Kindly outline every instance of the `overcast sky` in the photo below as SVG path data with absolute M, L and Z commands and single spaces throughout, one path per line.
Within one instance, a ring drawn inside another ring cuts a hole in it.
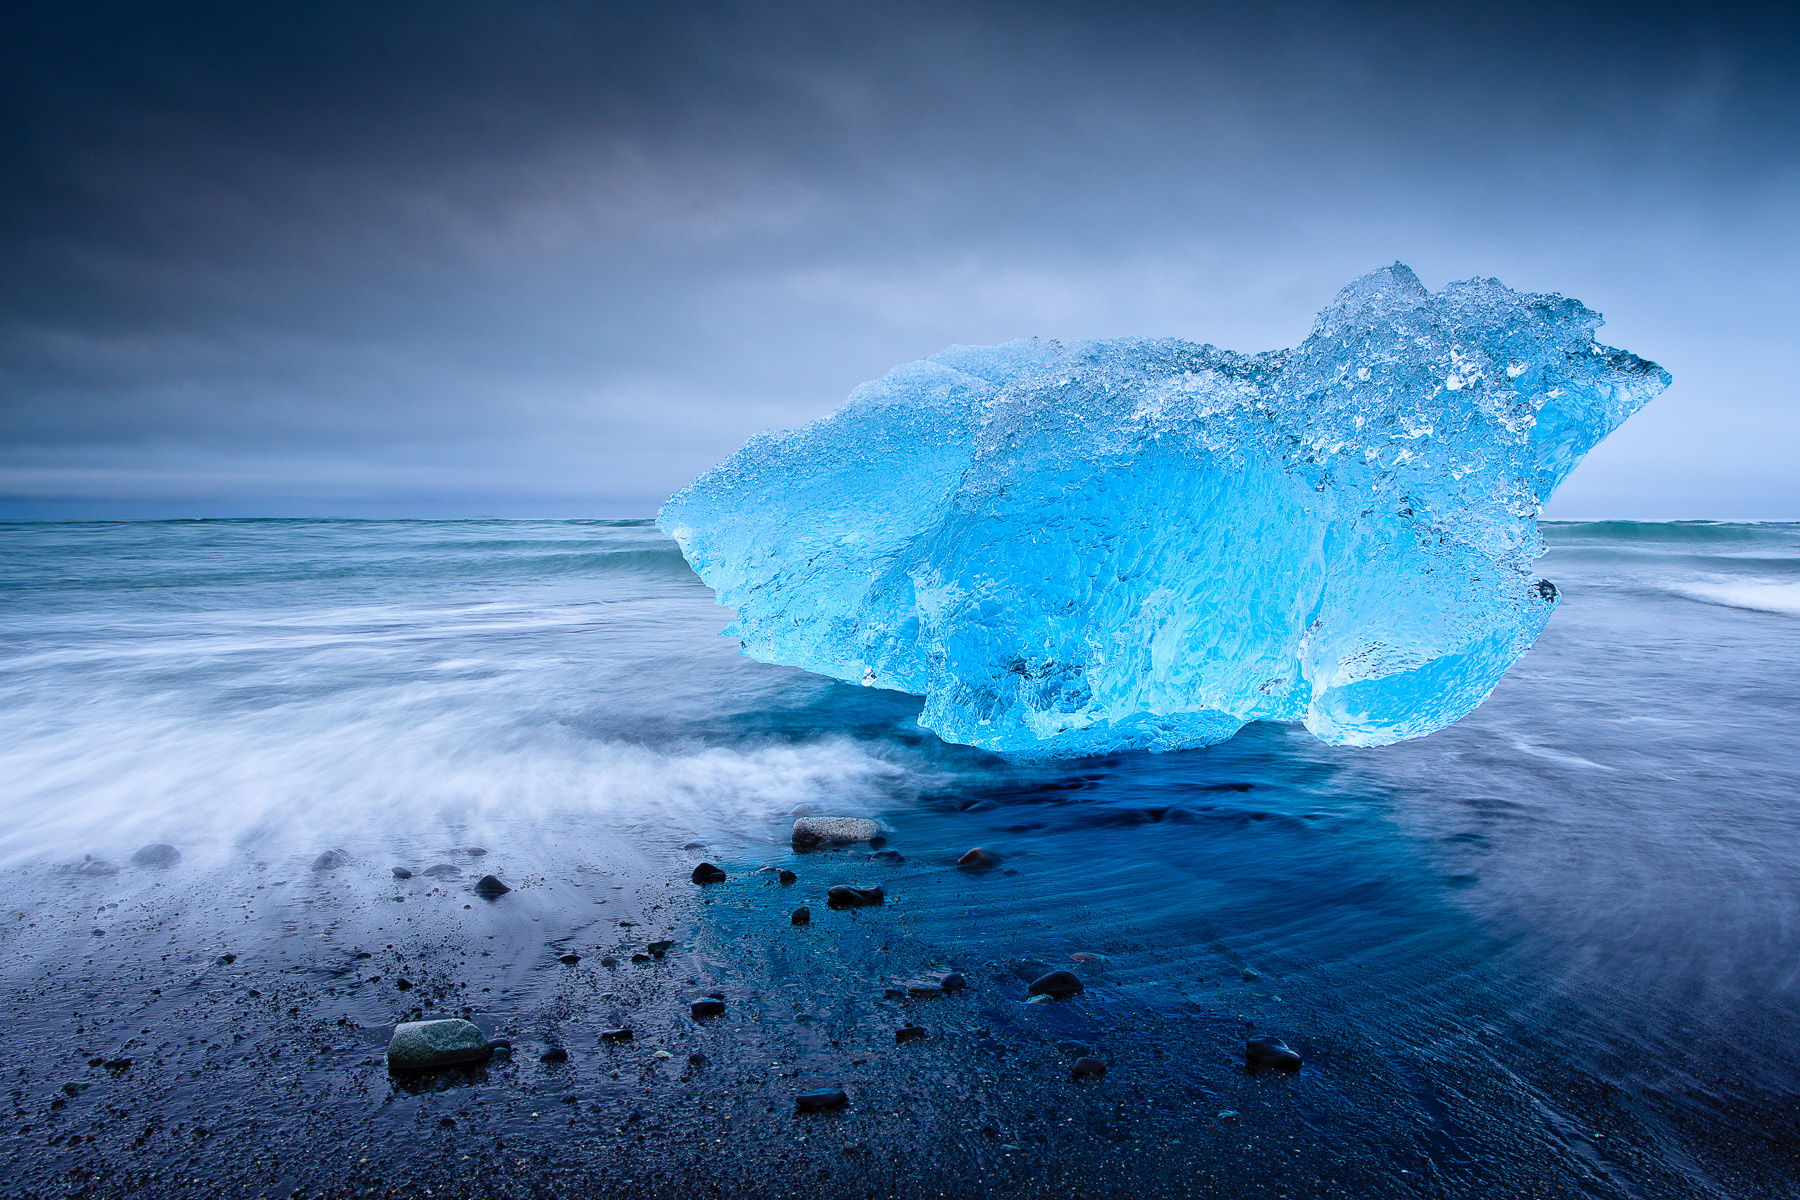
M 346 3 L 8 5 L 0 64 L 0 515 L 642 515 L 753 432 L 822 416 L 859 382 L 947 346 L 1031 336 L 1175 335 L 1248 351 L 1296 344 L 1339 286 L 1398 259 L 1434 287 L 1475 274 L 1576 297 L 1608 317 L 1601 338 L 1664 364 L 1677 382 L 1588 459 L 1550 506 L 1551 517 L 1799 518 L 1800 26 L 1794 8 L 1302 3 L 1208 5 Z

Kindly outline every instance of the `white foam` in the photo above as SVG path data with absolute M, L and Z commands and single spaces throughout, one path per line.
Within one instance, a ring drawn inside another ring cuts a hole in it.
M 1674 590 L 1679 594 L 1700 602 L 1733 608 L 1800 616 L 1800 582 L 1769 582 L 1742 580 L 1733 580 L 1726 582 L 1694 583 L 1675 586 Z

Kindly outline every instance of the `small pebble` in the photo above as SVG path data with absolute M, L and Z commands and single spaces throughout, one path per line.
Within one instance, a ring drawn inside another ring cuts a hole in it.
M 797 1095 L 795 1101 L 797 1112 L 815 1112 L 826 1111 L 842 1107 L 848 1103 L 847 1093 L 840 1089 L 826 1089 Z
M 322 871 L 335 869 L 344 865 L 351 861 L 350 855 L 345 850 L 333 848 L 318 855 L 311 864 L 311 869 L 315 871 Z
M 474 890 L 477 895 L 485 899 L 492 900 L 513 890 L 493 875 L 484 875 L 474 886 Z
M 797 925 L 807 925 L 810 921 L 810 909 L 805 906 L 795 909 L 790 918 L 792 924 Z
M 778 878 L 781 886 L 789 886 L 793 884 L 797 881 L 797 876 L 793 871 L 784 869 L 779 872 Z
M 902 863 L 906 860 L 900 852 L 892 850 L 878 850 L 869 855 L 870 860 L 891 863 Z
M 868 839 L 868 843 L 872 849 L 879 849 L 883 847 L 887 844 L 888 840 L 885 836 L 877 835 Z
M 540 1062 L 553 1065 L 562 1063 L 567 1061 L 568 1057 L 566 1050 L 560 1047 L 552 1047 L 540 1056 Z
M 1077 994 L 1085 990 L 1081 980 L 1071 972 L 1060 970 L 1051 972 L 1038 978 L 1029 985 L 1029 993 L 1034 996 L 1046 996 L 1057 999 Z
M 895 1034 L 896 1043 L 904 1043 L 924 1039 L 927 1035 L 927 1030 L 921 1026 L 909 1024 L 898 1029 Z
M 605 1041 L 616 1042 L 633 1040 L 633 1031 L 628 1028 L 616 1028 L 601 1031 L 600 1038 Z
M 568 953 L 559 956 L 559 962 L 568 965 L 574 965 L 580 963 L 580 955 L 573 953 Z
M 944 993 L 944 989 L 938 984 L 916 984 L 908 986 L 907 993 L 912 998 L 924 999 L 941 997 Z
M 691 1002 L 690 1007 L 691 1015 L 696 1019 L 721 1016 L 725 1013 L 725 1005 L 722 999 L 714 998 L 706 998 Z
M 1082 1057 L 1075 1060 L 1071 1068 L 1071 1077 L 1077 1080 L 1097 1079 L 1103 1077 L 1108 1072 L 1105 1064 L 1097 1058 L 1089 1057 Z
M 978 870 L 990 868 L 998 864 L 997 856 L 979 847 L 968 851 L 958 859 L 956 865 L 960 868 L 967 870 Z
M 691 877 L 694 883 L 703 885 L 721 882 L 725 881 L 727 877 L 725 872 L 710 862 L 703 862 L 694 868 Z
M 460 878 L 462 874 L 460 868 L 455 865 L 447 863 L 437 863 L 424 869 L 421 874 L 427 877 L 436 878 Z
M 1267 1038 L 1247 1041 L 1245 1049 L 1246 1067 L 1251 1068 L 1265 1067 L 1282 1070 L 1297 1070 L 1302 1064 L 1302 1058 L 1278 1038 Z
M 967 985 L 966 979 L 959 973 L 952 972 L 944 976 L 940 982 L 941 989 L 946 993 L 964 990 Z
M 662 940 L 648 943 L 647 950 L 652 956 L 660 958 L 676 944 L 671 940 Z
M 469 855 L 479 857 L 487 854 L 487 849 L 477 846 L 475 847 L 468 847 L 465 852 Z
M 707 1061 L 706 1056 L 701 1053 L 696 1052 L 690 1054 L 688 1059 L 689 1065 L 700 1066 L 705 1065 Z
M 600 960 L 600 966 L 608 968 L 612 968 L 617 966 L 617 958 L 610 956 L 603 956 Z
M 639 952 L 632 955 L 631 961 L 635 963 L 647 963 L 653 961 L 650 954 Z
M 391 869 L 392 876 L 396 879 L 403 880 L 411 878 L 414 874 L 409 869 L 397 866 Z
M 857 888 L 844 885 L 837 885 L 828 890 L 828 907 L 835 909 L 842 909 L 885 904 L 884 888 L 878 886 L 870 888 Z

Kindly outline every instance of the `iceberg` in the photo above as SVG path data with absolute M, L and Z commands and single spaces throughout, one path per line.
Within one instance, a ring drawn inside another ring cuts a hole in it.
M 1601 317 L 1571 298 L 1514 292 L 1491 278 L 1456 282 L 1433 294 L 1398 263 L 1350 283 L 1298 348 L 1246 355 L 1177 339 L 1023 340 L 987 347 L 956 346 L 859 387 L 837 411 L 796 431 L 764 432 L 664 503 L 657 521 L 736 619 L 725 630 L 752 658 L 925 698 L 919 722 L 946 740 L 1026 759 L 1196 747 L 1224 741 L 1251 720 L 1296 722 L 1332 745 L 1375 746 L 1428 734 L 1470 713 L 1535 641 L 1559 599 L 1555 585 L 1537 577 L 1539 506 L 1588 451 L 1671 381 L 1658 365 L 1595 341 Z

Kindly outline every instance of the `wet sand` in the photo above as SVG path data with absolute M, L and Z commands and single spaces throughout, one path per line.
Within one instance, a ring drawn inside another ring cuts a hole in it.
M 1800 1172 L 1778 1110 L 1740 1105 L 1715 1122 L 1657 1111 L 1586 1064 L 1577 1031 L 1494 984 L 1494 947 L 1466 929 L 1400 932 L 1393 915 L 1410 904 L 1352 877 L 1331 906 L 1306 896 L 1307 921 L 1344 923 L 1328 954 L 1267 913 L 1253 930 L 1199 876 L 1272 855 L 1336 818 L 1260 804 L 1247 786 L 1188 797 L 1185 809 L 1095 810 L 1070 792 L 941 800 L 889 818 L 900 863 L 870 860 L 868 845 L 800 854 L 786 843 L 787 818 L 697 847 L 670 830 L 520 829 L 474 856 L 445 840 L 405 854 L 353 845 L 347 865 L 313 871 L 314 846 L 274 856 L 222 845 L 184 846 L 181 864 L 93 877 L 42 866 L 9 873 L 1 944 L 9 1100 L 0 1193 L 22 1196 L 533 1196 L 622 1195 L 1691 1196 L 1697 1170 L 1724 1196 L 1790 1195 Z M 397 1021 L 461 1014 L 514 1046 L 484 1064 L 404 1077 L 389 1074 L 383 1051 Z M 1306 1058 L 1297 1074 L 1245 1070 L 1246 1037 L 1279 1035 Z M 1049 968 L 1075 970 L 1086 989 L 1071 999 L 1032 1002 L 1026 984 Z M 883 884 L 885 905 L 831 911 L 827 887 Z M 796 1114 L 797 1093 L 841 1086 L 850 1102 L 836 1113 Z M 1001 868 L 973 875 L 953 865 L 975 843 L 1007 852 Z M 955 970 L 968 989 L 929 998 L 891 994 Z M 459 877 L 394 879 L 389 867 L 455 866 Z M 1083 1054 L 1108 1064 L 1103 1080 L 1076 1081 L 1069 1068 Z M 702 888 L 689 875 L 702 858 L 720 864 L 728 880 Z M 718 991 L 725 1015 L 694 1020 L 688 1002 Z M 489 871 L 514 889 L 490 902 L 470 890 Z M 928 1035 L 901 1045 L 894 1032 L 912 1022 Z M 792 887 L 761 867 L 793 869 Z

